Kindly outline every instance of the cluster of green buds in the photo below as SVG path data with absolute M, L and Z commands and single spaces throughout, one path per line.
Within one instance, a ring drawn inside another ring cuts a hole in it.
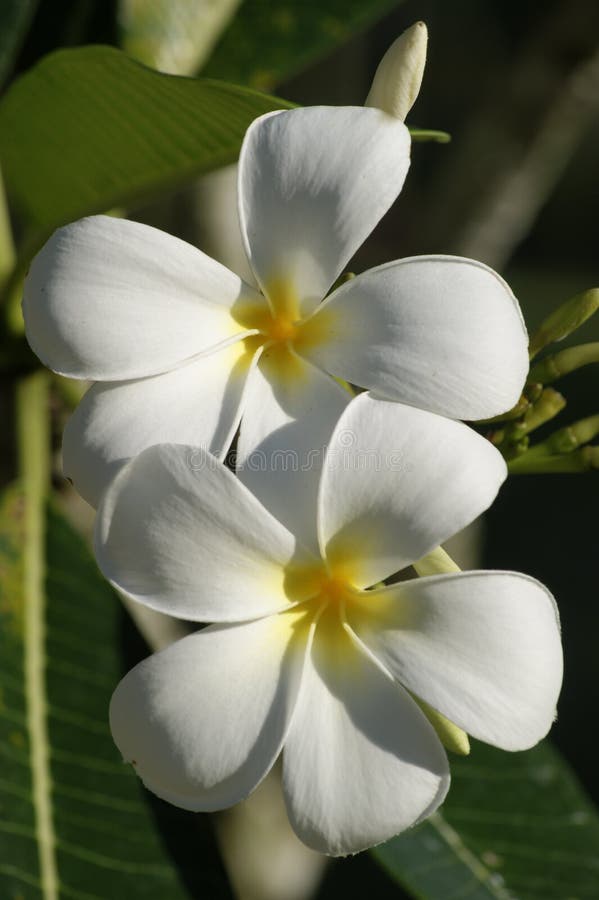
M 599 433 L 599 414 L 592 415 L 557 430 L 541 441 L 531 444 L 531 435 L 536 429 L 554 419 L 566 406 L 566 398 L 551 385 L 562 377 L 586 365 L 599 362 L 599 342 L 590 342 L 549 353 L 532 365 L 522 396 L 514 408 L 503 415 L 479 424 L 492 427 L 487 436 L 505 456 L 512 474 L 581 472 L 599 468 L 599 446 L 590 443 Z M 530 338 L 530 358 L 532 363 L 541 351 L 569 336 L 589 319 L 599 308 L 599 288 L 593 288 L 573 297 L 550 314 Z

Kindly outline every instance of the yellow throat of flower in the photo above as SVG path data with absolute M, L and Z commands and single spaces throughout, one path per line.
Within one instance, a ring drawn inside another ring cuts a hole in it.
M 267 287 L 268 300 L 260 303 L 242 303 L 234 312 L 235 320 L 245 328 L 259 332 L 247 341 L 247 349 L 253 351 L 262 346 L 269 351 L 269 355 L 281 370 L 291 374 L 292 367 L 287 358 L 292 349 L 300 353 L 308 347 L 326 340 L 325 316 L 320 313 L 316 319 L 310 316 L 302 319 L 299 297 L 292 281 L 284 278 L 275 278 L 270 281 Z
M 379 597 L 376 604 L 371 604 L 368 591 L 358 589 L 353 581 L 359 571 L 350 558 L 327 567 L 323 564 L 299 566 L 290 566 L 286 574 L 286 591 L 299 605 L 290 609 L 288 615 L 303 623 L 302 640 L 307 637 L 308 621 L 315 620 L 319 654 L 325 654 L 329 664 L 343 671 L 344 677 L 352 678 L 352 669 L 356 659 L 355 648 L 346 628 L 347 624 L 364 619 L 369 620 L 374 625 L 384 626 L 386 607 Z M 429 721 L 446 749 L 459 755 L 468 755 L 469 749 L 468 734 L 416 695 L 411 695 Z

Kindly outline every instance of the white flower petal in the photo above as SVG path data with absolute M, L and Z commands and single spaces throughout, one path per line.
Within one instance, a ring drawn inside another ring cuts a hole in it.
M 319 496 L 319 538 L 323 554 L 360 588 L 374 584 L 420 558 L 472 521 L 490 505 L 507 474 L 506 465 L 500 453 L 488 442 L 464 424 L 401 404 L 375 399 L 366 393 L 354 399 L 341 418 L 331 440 L 324 467 Z
M 555 602 L 545 587 L 531 577 L 509 572 L 477 571 L 415 579 L 368 593 L 358 608 L 347 608 L 351 626 L 382 664 L 408 689 L 474 737 L 507 750 L 528 749 L 544 737 L 553 722 L 562 678 L 562 651 Z
M 410 135 L 403 124 L 380 110 L 361 107 L 311 107 L 262 116 L 249 127 L 241 150 L 239 177 L 239 204 L 241 228 L 250 262 L 263 291 L 273 299 L 273 285 L 290 285 L 298 295 L 302 313 L 306 314 L 323 297 L 353 255 L 391 205 L 401 190 L 409 165 Z
M 178 642 L 139 664 L 120 682 L 111 700 L 110 723 L 114 739 L 125 760 L 132 763 L 147 787 L 162 798 L 178 806 L 196 811 L 222 809 L 245 798 L 269 771 L 279 753 L 296 702 L 306 644 L 298 633 L 298 613 L 284 614 L 236 626 L 211 626 Z
M 286 565 L 296 558 L 296 543 L 292 535 L 263 508 L 258 501 L 222 463 L 202 449 L 179 445 L 159 445 L 147 449 L 123 467 L 104 494 L 96 519 L 95 548 L 99 566 L 109 580 L 133 599 L 172 615 L 198 621 L 236 621 L 252 619 L 288 606 Z
M 319 622 L 310 656 L 307 660 L 299 698 L 283 752 L 284 788 L 290 821 L 301 840 L 313 849 L 332 855 L 354 853 L 385 840 L 415 823 L 425 811 L 431 812 L 443 801 L 449 782 L 447 758 L 432 727 L 407 693 L 376 666 L 339 625 L 337 636 Z
M 161 373 L 208 349 L 234 340 L 245 332 L 230 313 L 239 298 L 256 300 L 258 295 L 230 271 L 182 240 L 140 223 L 104 216 L 93 216 L 58 229 L 34 259 L 25 283 L 23 305 L 27 337 L 33 350 L 46 365 L 63 375 L 100 381 L 129 379 Z
M 339 287 L 316 313 L 329 339 L 314 346 L 307 354 L 323 369 L 385 397 L 455 418 L 473 420 L 494 416 L 512 407 L 519 398 L 528 370 L 528 340 L 518 304 L 507 284 L 492 270 L 478 262 L 449 256 L 423 256 L 396 261 L 368 271 Z
M 242 342 L 195 360 L 170 372 L 148 378 L 129 381 L 96 384 L 87 393 L 66 426 L 63 439 L 63 473 L 72 480 L 79 493 L 93 506 L 97 506 L 107 485 L 124 463 L 147 447 L 155 444 L 169 442 L 203 447 L 219 458 L 227 451 L 238 425 L 242 410 L 243 395 L 253 358 L 251 353 L 246 354 Z
M 317 530 L 317 494 L 325 449 L 340 415 L 351 400 L 351 395 L 330 377 L 296 355 L 282 350 L 265 350 L 256 368 L 250 375 L 237 451 L 237 471 L 241 480 L 260 500 L 267 509 L 306 545 L 318 553 Z

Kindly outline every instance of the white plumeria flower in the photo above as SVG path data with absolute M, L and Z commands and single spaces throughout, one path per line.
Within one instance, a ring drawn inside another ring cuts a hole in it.
M 406 125 L 377 108 L 315 107 L 268 114 L 250 125 L 241 150 L 238 191 L 240 221 L 247 253 L 260 290 L 243 283 L 236 275 L 185 242 L 142 224 L 109 217 L 89 217 L 58 230 L 35 258 L 25 284 L 23 309 L 29 343 L 46 365 L 63 375 L 96 381 L 65 428 L 63 468 L 83 496 L 96 506 L 106 484 L 125 461 L 150 445 L 167 441 L 203 446 L 222 459 L 242 418 L 238 449 L 241 478 L 252 488 L 269 478 L 273 513 L 278 514 L 276 478 L 244 463 L 257 449 L 267 454 L 281 447 L 323 448 L 350 396 L 336 381 L 337 377 L 399 401 L 457 419 L 476 420 L 505 411 L 518 400 L 528 367 L 526 334 L 515 297 L 499 275 L 480 263 L 455 257 L 427 256 L 399 260 L 367 271 L 325 296 L 365 238 L 399 194 L 409 165 L 410 140 Z M 299 503 L 304 501 L 301 480 L 288 478 L 296 484 Z
M 272 515 L 228 469 L 208 453 L 179 445 L 154 446 L 126 464 L 106 491 L 96 521 L 96 556 L 103 572 L 119 590 L 147 606 L 187 619 L 216 622 L 142 662 L 123 679 L 111 700 L 110 719 L 115 742 L 153 793 L 189 810 L 216 810 L 238 802 L 258 786 L 282 751 L 284 791 L 290 820 L 298 836 L 310 847 L 332 855 L 352 853 L 385 840 L 431 813 L 443 801 L 449 785 L 448 761 L 441 742 L 419 703 L 426 703 L 469 734 L 508 750 L 529 748 L 545 735 L 553 719 L 563 671 L 557 612 L 551 594 L 534 579 L 515 573 L 478 571 L 418 578 L 383 587 L 380 582 L 425 555 L 489 506 L 506 474 L 505 461 L 490 444 L 462 423 L 393 402 L 374 400 L 367 392 L 354 399 L 342 414 L 327 451 L 308 545 Z

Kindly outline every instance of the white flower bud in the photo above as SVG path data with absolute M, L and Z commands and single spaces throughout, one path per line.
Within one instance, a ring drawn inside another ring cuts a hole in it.
M 376 71 L 370 91 L 365 102 L 365 106 L 376 107 L 403 121 L 417 98 L 421 84 L 425 65 L 428 35 L 426 25 L 422 22 L 417 22 L 398 37 L 384 55 Z

